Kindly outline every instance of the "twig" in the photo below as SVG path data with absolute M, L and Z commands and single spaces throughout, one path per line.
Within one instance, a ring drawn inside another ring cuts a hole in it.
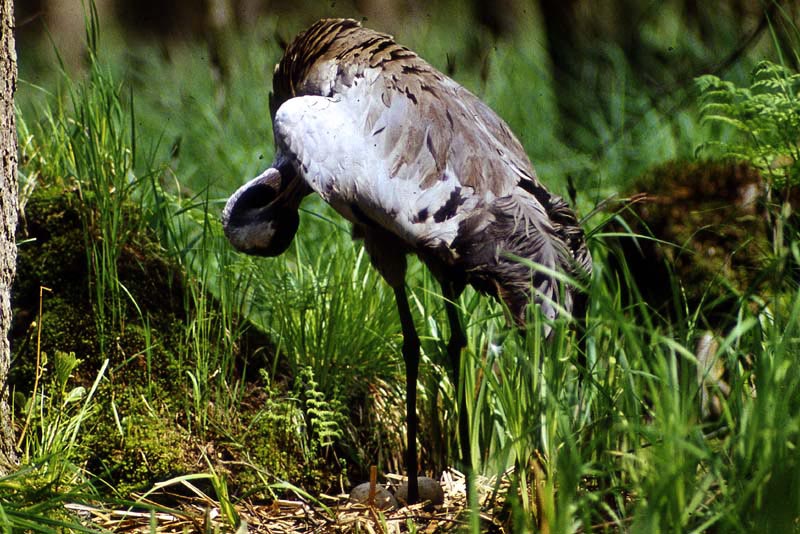
M 35 400 L 39 382 L 43 372 L 41 364 L 41 338 L 42 326 L 43 304 L 43 291 L 53 292 L 52 290 L 44 286 L 40 286 L 39 291 L 39 305 L 38 312 L 37 335 L 36 362 L 36 370 L 30 405 L 23 428 L 20 434 L 17 444 L 19 450 L 23 441 L 31 420 L 33 410 L 35 406 Z

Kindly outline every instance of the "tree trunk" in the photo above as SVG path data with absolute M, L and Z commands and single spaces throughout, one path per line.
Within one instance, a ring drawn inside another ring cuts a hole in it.
M 17 219 L 17 150 L 14 102 L 17 74 L 16 56 L 13 31 L 13 0 L 0 0 L 1 7 L 0 22 L 2 33 L 0 40 L 0 299 L 0 476 L 9 473 L 16 464 L 14 437 L 8 400 L 7 377 L 10 359 L 10 348 L 8 334 L 11 321 L 11 309 L 10 294 L 16 266 L 16 253 L 15 234 Z

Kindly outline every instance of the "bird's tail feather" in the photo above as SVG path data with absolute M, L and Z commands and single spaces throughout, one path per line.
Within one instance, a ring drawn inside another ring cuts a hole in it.
M 554 319 L 562 309 L 572 313 L 574 288 L 563 279 L 582 276 L 586 265 L 591 266 L 591 260 L 586 249 L 582 231 L 568 206 L 558 197 L 551 197 L 552 201 L 544 205 L 534 196 L 521 192 L 498 198 L 481 214 L 482 221 L 471 220 L 467 225 L 476 229 L 462 252 L 469 264 L 466 270 L 469 281 L 480 290 L 494 294 L 507 305 L 515 321 L 522 327 L 526 321 L 526 310 L 532 296 L 547 319 Z

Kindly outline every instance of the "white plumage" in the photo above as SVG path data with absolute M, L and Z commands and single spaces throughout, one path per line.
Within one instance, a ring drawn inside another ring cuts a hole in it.
M 276 161 L 295 162 L 296 170 L 311 188 L 347 219 L 356 224 L 364 222 L 352 211 L 354 205 L 372 221 L 400 238 L 412 247 L 450 247 L 457 234 L 459 224 L 478 204 L 492 199 L 491 192 L 479 197 L 470 187 L 463 187 L 456 176 L 447 169 L 433 185 L 424 190 L 419 183 L 419 169 L 432 164 L 424 160 L 426 152 L 421 152 L 409 163 L 396 163 L 386 157 L 391 151 L 387 132 L 397 126 L 388 121 L 382 121 L 375 127 L 353 119 L 364 116 L 364 98 L 353 99 L 349 93 L 337 98 L 306 96 L 290 99 L 279 108 L 274 118 L 274 129 L 277 146 Z M 453 217 L 438 223 L 432 218 L 421 220 L 417 214 L 425 209 L 434 214 L 445 205 L 457 189 L 464 200 L 460 210 Z

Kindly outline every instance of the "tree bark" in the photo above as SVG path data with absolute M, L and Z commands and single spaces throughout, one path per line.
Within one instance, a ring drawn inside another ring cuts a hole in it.
M 16 55 L 14 41 L 13 0 L 0 0 L 0 23 L 2 30 L 0 41 L 0 301 L 0 476 L 8 473 L 15 468 L 17 460 L 15 451 L 14 436 L 8 400 L 7 378 L 10 360 L 10 348 L 8 334 L 11 321 L 11 309 L 10 294 L 16 266 L 16 252 L 15 233 L 17 221 L 17 144 L 14 103 L 17 75 Z

